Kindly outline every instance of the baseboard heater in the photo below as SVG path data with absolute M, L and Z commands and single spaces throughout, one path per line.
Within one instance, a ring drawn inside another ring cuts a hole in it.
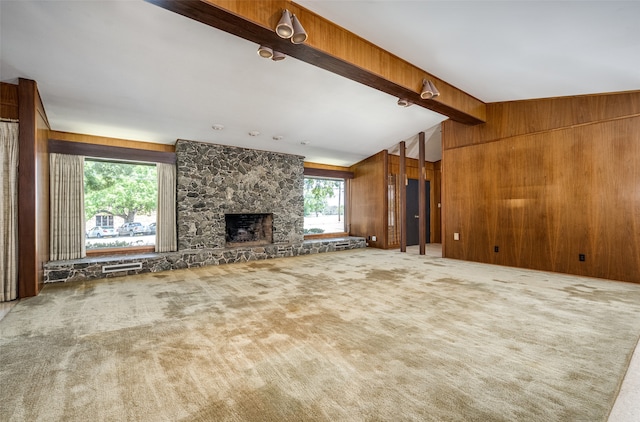
M 136 270 L 142 269 L 142 262 L 131 262 L 133 263 L 116 264 L 112 265 L 108 265 L 102 266 L 102 273 L 110 273 L 123 271 Z

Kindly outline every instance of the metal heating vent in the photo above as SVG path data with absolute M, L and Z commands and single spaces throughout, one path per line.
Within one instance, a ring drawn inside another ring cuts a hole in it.
M 142 262 L 134 262 L 130 263 L 120 264 L 108 265 L 102 266 L 102 273 L 109 273 L 123 271 L 135 270 L 142 269 Z

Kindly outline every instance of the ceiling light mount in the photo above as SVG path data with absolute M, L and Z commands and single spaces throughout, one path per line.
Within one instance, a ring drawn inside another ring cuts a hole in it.
M 406 99 L 399 98 L 397 102 L 397 105 L 403 107 L 408 107 L 412 105 L 412 103 Z
M 224 126 L 220 124 L 214 124 L 212 127 L 213 130 L 218 131 L 222 131 L 224 128 Z
M 424 79 L 420 96 L 423 99 L 432 99 L 440 95 L 440 93 L 435 86 L 430 80 Z

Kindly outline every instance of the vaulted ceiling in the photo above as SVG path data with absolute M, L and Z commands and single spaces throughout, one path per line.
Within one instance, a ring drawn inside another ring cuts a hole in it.
M 347 166 L 426 129 L 429 133 L 426 159 L 436 162 L 441 156 L 438 124 L 447 117 L 417 105 L 405 108 L 395 105 L 398 98 L 291 57 L 277 63 L 256 55 L 258 45 L 143 1 L 4 1 L 0 1 L 0 81 L 13 82 L 20 77 L 36 80 L 52 126 L 56 130 L 171 144 L 180 138 L 304 155 L 308 161 Z M 551 2 L 525 1 L 330 1 L 299 0 L 300 5 L 485 102 L 635 90 L 640 88 L 640 2 L 592 1 Z M 224 125 L 224 130 L 213 130 L 212 125 Z M 309 32 L 309 38 L 323 36 Z

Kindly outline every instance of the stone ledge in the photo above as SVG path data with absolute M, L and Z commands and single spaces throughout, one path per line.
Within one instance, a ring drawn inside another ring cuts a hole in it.
M 366 247 L 366 240 L 362 237 L 340 237 L 342 238 L 310 239 L 298 244 L 272 244 L 263 246 L 203 249 L 192 249 L 173 252 L 95 257 L 61 261 L 53 261 L 46 264 L 44 270 L 45 283 L 88 280 L 95 279 L 116 277 L 135 274 L 205 266 L 295 256 L 362 248 Z M 102 273 L 102 266 L 128 263 L 141 262 L 143 268 L 136 270 L 122 271 L 111 273 Z

